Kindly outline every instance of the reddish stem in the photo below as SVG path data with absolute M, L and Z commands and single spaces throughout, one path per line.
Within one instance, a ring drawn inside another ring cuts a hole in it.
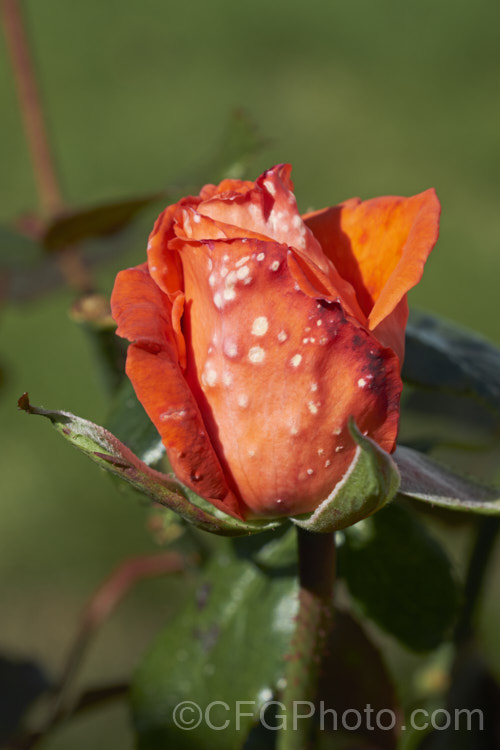
M 1 0 L 0 5 L 5 31 L 6 40 L 15 79 L 23 123 L 27 138 L 36 179 L 39 196 L 43 212 L 50 216 L 61 210 L 63 206 L 63 201 L 54 165 L 54 160 L 45 123 L 42 104 L 37 85 L 35 71 L 20 6 L 18 0 Z
M 6 41 L 16 85 L 22 120 L 27 139 L 42 213 L 48 218 L 52 218 L 64 208 L 64 202 L 56 170 L 54 157 L 51 147 L 29 42 L 19 0 L 0 0 L 0 10 L 5 31 Z M 58 265 L 67 283 L 79 292 L 85 294 L 93 291 L 93 282 L 77 248 L 72 246 L 58 253 Z

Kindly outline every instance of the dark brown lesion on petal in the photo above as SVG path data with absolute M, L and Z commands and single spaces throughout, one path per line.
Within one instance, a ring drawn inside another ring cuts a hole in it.
M 356 335 L 355 335 L 352 340 L 352 345 L 354 349 L 360 348 L 365 343 L 361 337 L 362 336 Z

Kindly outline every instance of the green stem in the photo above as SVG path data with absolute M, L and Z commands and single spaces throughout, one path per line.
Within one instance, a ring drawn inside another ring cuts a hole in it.
M 286 724 L 280 732 L 277 743 L 277 750 L 306 750 L 310 745 L 314 725 L 308 715 L 312 718 L 322 664 L 328 639 L 333 623 L 333 592 L 335 577 L 335 543 L 333 534 L 322 534 L 310 532 L 298 528 L 299 587 L 299 604 L 294 635 L 292 641 L 286 669 L 286 686 L 281 700 L 285 707 Z

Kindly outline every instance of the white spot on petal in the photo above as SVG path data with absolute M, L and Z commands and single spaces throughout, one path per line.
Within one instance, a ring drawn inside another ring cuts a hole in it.
M 366 386 L 367 382 L 364 378 L 359 378 L 357 382 L 357 384 L 360 388 L 364 388 Z
M 257 261 L 263 261 L 265 258 L 265 254 L 263 251 L 256 256 Z
M 243 266 L 249 259 L 250 261 L 250 256 L 246 256 L 242 258 L 235 263 L 235 267 L 238 268 L 241 266 Z
M 265 180 L 263 184 L 271 195 L 274 196 L 276 195 L 276 189 L 274 184 L 269 180 Z
M 318 408 L 319 404 L 312 402 L 314 401 L 309 401 L 308 403 L 308 407 L 309 411 L 313 414 L 317 414 L 318 412 Z
M 327 468 L 331 465 L 331 462 L 328 458 L 325 462 L 324 467 Z
M 277 259 L 276 261 L 273 261 L 270 266 L 270 270 L 274 272 L 277 271 L 280 265 L 280 263 Z
M 227 370 L 223 372 L 222 380 L 223 380 L 224 385 L 229 386 L 233 383 L 233 378 L 232 373 Z
M 245 408 L 248 406 L 249 400 L 247 394 L 239 394 L 237 398 L 237 402 L 238 404 L 241 408 Z
M 169 410 L 164 412 L 160 414 L 160 420 L 164 422 L 170 420 L 181 420 L 187 415 L 187 411 L 183 409 L 184 410 Z
M 311 391 L 316 392 L 318 389 L 318 384 L 316 383 L 312 383 L 311 387 Z
M 260 316 L 255 318 L 253 322 L 251 331 L 254 336 L 261 336 L 265 335 L 268 330 L 268 319 L 264 316 Z
M 194 214 L 193 217 L 193 221 L 198 224 L 199 223 L 201 222 L 201 218 L 199 214 Z
M 291 358 L 290 363 L 293 367 L 298 367 L 300 364 L 302 360 L 302 355 L 298 354 L 296 354 Z
M 312 475 L 314 474 L 314 470 L 310 468 L 306 470 L 308 475 Z
M 224 344 L 224 351 L 227 356 L 231 358 L 232 358 L 236 357 L 238 353 L 238 349 L 236 344 L 233 342 L 226 341 Z
M 221 295 L 218 291 L 214 296 L 214 303 L 217 308 L 220 309 L 223 307 L 223 300 Z
M 212 273 L 209 277 L 209 284 L 212 288 L 214 286 L 216 282 L 216 278 L 215 274 Z
M 258 346 L 249 348 L 248 356 L 249 360 L 253 363 L 258 363 L 262 362 L 265 358 L 265 350 Z
M 243 266 L 237 270 L 236 275 L 238 279 L 242 280 L 248 276 L 249 274 L 249 270 L 248 266 Z
M 224 288 L 223 296 L 225 300 L 230 301 L 236 298 L 236 292 L 234 288 L 233 287 L 229 287 L 225 289 Z
M 288 337 L 286 332 L 283 330 L 282 330 L 277 334 L 278 341 L 282 342 L 286 341 Z
M 292 226 L 297 229 L 302 226 L 302 219 L 299 215 L 295 215 L 292 219 Z
M 205 384 L 211 387 L 215 386 L 217 382 L 217 372 L 212 368 L 207 368 L 202 376 L 202 379 Z

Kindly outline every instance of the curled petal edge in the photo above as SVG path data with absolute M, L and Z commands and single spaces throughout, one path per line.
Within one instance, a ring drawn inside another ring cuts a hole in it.
M 43 416 L 49 419 L 57 431 L 75 447 L 104 469 L 116 475 L 156 502 L 173 510 L 190 523 L 203 530 L 223 536 L 238 536 L 247 535 L 276 528 L 287 519 L 243 522 L 224 513 L 185 488 L 175 477 L 156 471 L 143 462 L 111 433 L 103 427 L 64 411 L 51 411 L 31 405 L 28 394 L 24 393 L 18 401 L 19 408 L 29 414 Z

